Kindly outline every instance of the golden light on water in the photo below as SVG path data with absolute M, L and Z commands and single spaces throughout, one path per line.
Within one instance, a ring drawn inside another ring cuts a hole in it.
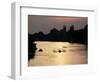
M 60 65 L 75 64 L 87 64 L 88 59 L 87 56 L 87 52 L 86 47 L 85 45 L 73 43 L 74 44 L 67 42 L 50 42 L 42 41 L 44 42 L 40 41 L 39 41 L 34 42 L 38 45 L 36 45 L 37 49 L 35 54 L 35 58 L 30 60 L 28 63 L 29 66 L 36 66 L 51 65 Z M 39 52 L 39 48 L 40 49 L 44 50 L 41 52 Z

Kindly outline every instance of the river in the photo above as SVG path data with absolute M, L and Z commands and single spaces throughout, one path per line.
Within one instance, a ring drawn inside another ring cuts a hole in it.
M 74 43 L 64 42 L 55 42 L 41 41 L 37 41 L 35 42 L 36 44 L 37 49 L 36 51 L 34 59 L 32 59 L 28 62 L 28 66 L 43 66 L 58 65 L 68 65 L 72 64 L 70 65 L 75 64 L 87 64 L 88 62 L 88 58 L 87 49 L 85 45 L 83 44 Z

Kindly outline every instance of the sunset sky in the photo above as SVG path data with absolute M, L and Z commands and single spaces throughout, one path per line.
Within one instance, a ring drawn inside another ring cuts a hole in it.
M 75 30 L 80 29 L 84 27 L 84 25 L 88 24 L 88 18 L 86 17 L 75 17 L 61 16 L 45 16 L 33 15 L 29 15 L 28 18 L 28 32 L 32 34 L 38 32 L 42 31 L 42 32 L 46 34 L 49 33 L 52 28 L 55 28 L 59 30 L 62 29 L 63 25 L 67 25 L 66 26 L 67 31 L 71 25 L 74 25 L 75 26 Z

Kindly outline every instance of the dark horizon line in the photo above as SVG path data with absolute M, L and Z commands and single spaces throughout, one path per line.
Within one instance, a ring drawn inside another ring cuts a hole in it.
M 50 33 L 50 31 L 47 33 L 45 33 L 41 31 L 37 32 L 33 33 L 35 32 L 31 33 L 28 32 L 28 34 L 34 35 L 33 34 L 41 32 L 46 35 Z M 85 24 L 83 28 L 77 29 L 74 29 L 74 31 L 84 30 L 82 29 L 84 29 L 86 25 L 89 26 L 87 25 L 89 24 Z M 54 27 L 53 29 L 57 29 L 55 30 L 60 31 L 63 29 L 58 29 Z M 71 28 L 65 30 L 67 33 L 70 29 Z M 74 28 L 76 27 L 74 25 L 70 25 L 69 27 L 74 26 Z M 65 26 L 66 27 L 68 26 L 64 25 L 63 24 L 63 28 Z M 51 28 L 51 30 L 52 30 L 52 29 Z

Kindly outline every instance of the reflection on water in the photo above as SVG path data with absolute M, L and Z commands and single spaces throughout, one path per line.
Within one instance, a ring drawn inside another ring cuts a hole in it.
M 38 45 L 36 45 L 37 48 L 34 59 L 31 59 L 28 63 L 29 66 L 36 66 L 51 65 L 59 65 L 74 64 L 87 64 L 88 62 L 87 50 L 85 45 L 81 44 L 74 43 L 64 42 L 55 42 L 39 41 L 34 42 Z

